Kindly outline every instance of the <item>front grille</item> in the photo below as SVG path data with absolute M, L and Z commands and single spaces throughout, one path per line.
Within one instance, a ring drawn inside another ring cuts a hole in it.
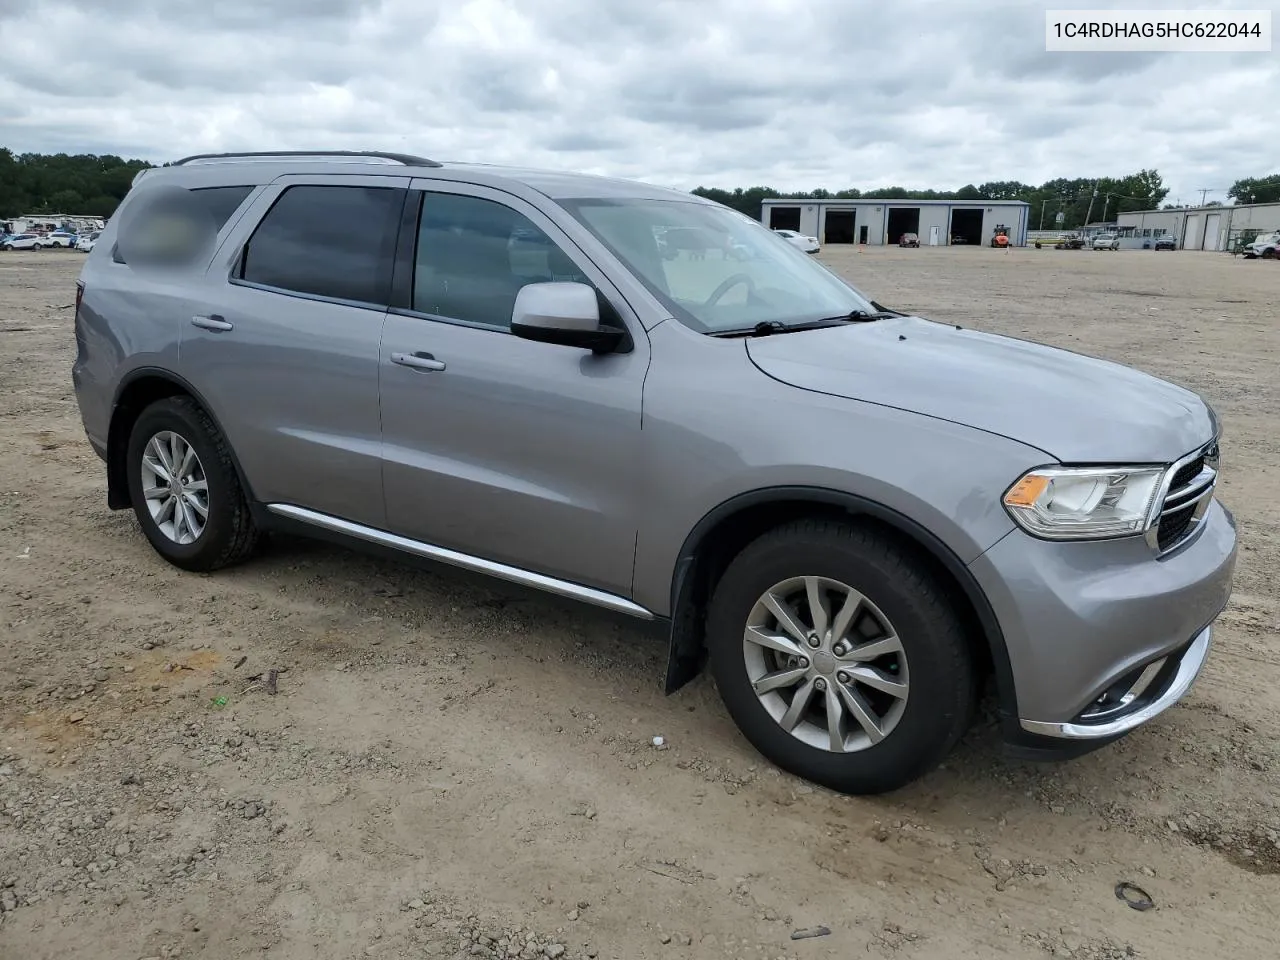
M 1161 553 L 1167 552 L 1191 536 L 1212 499 L 1217 482 L 1218 450 L 1216 442 L 1179 462 L 1174 471 L 1158 513 L 1156 522 L 1148 534 L 1148 541 Z
M 1199 474 L 1205 463 L 1205 458 L 1202 454 L 1176 471 L 1170 484 L 1170 490 L 1177 490 L 1183 487 Z
M 1157 546 L 1162 552 L 1169 549 L 1182 540 L 1187 533 L 1192 523 L 1194 507 L 1186 507 L 1179 510 L 1163 515 L 1159 522 L 1157 530 Z

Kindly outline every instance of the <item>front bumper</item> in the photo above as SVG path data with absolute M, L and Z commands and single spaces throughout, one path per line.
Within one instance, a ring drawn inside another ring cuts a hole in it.
M 1009 658 L 1013 697 L 1006 697 L 1005 736 L 1023 752 L 1076 753 L 1116 739 L 1161 713 L 1184 695 L 1198 676 L 1210 649 L 1211 625 L 1230 599 L 1237 547 L 1235 524 L 1230 513 L 1214 499 L 1191 539 L 1159 558 L 1142 538 L 1070 543 L 1040 541 L 1014 530 L 970 565 L 1000 624 Z

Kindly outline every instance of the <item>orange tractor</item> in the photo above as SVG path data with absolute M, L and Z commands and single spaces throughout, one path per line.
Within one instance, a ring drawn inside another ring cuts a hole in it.
M 1009 247 L 1011 242 L 1007 232 L 1007 228 L 1002 225 L 998 225 L 995 229 L 989 245 L 996 248 L 1005 248 Z

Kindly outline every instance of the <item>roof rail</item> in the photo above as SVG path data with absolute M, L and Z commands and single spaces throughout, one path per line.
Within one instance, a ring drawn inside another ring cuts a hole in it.
M 273 151 L 197 154 L 173 162 L 172 166 L 241 161 L 286 161 L 296 159 L 330 159 L 379 164 L 395 164 L 426 167 L 442 167 L 441 163 L 427 158 L 401 153 L 378 151 L 353 151 L 332 150 L 328 151 Z

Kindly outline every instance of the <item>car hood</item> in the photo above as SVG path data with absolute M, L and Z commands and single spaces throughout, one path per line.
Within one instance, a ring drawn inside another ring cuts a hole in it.
M 1040 449 L 1065 463 L 1160 463 L 1172 461 L 1210 441 L 1218 428 L 1213 413 L 1197 394 L 1126 366 L 1034 343 L 910 317 L 903 317 L 750 339 L 746 348 L 753 363 L 768 376 L 799 388 L 902 409 L 998 434 Z

